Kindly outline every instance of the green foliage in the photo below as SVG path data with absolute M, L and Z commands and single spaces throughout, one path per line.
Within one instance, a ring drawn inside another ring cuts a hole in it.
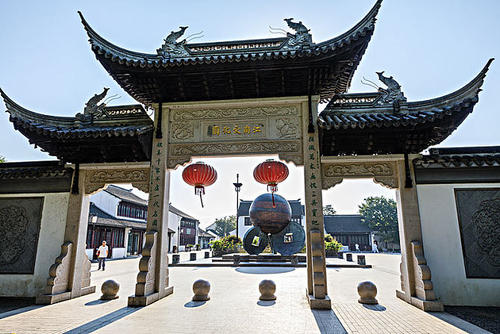
M 225 236 L 229 235 L 230 232 L 236 228 L 236 217 L 237 216 L 234 215 L 230 216 L 226 216 L 222 218 L 217 218 L 215 221 L 216 226 L 215 227 L 214 233 L 221 237 L 225 237 Z
M 329 204 L 323 207 L 323 215 L 333 215 L 337 212 L 336 211 L 331 204 Z
M 233 235 L 228 235 L 230 236 L 225 237 L 226 240 L 234 245 L 238 244 L 242 244 L 242 239 Z
M 5 163 L 7 161 L 6 158 L 0 155 L 0 163 Z
M 324 237 L 325 242 L 330 242 L 334 240 L 334 239 L 330 234 L 326 234 Z
M 220 239 L 212 241 L 208 244 L 211 246 L 212 250 L 220 252 L 237 252 L 239 247 L 243 244 L 242 243 L 241 239 L 236 237 L 237 236 L 227 236 Z
M 191 248 L 194 246 L 191 244 L 187 244 L 186 246 L 187 248 Z
M 367 197 L 359 207 L 359 213 L 363 216 L 362 221 L 364 223 L 373 230 L 377 232 L 377 235 L 381 236 L 383 241 L 387 243 L 399 243 L 397 208 L 396 202 L 383 196 L 376 197 Z
M 337 253 L 341 249 L 343 245 L 332 238 L 332 241 L 326 241 L 325 244 L 325 250 L 329 250 L 334 252 Z

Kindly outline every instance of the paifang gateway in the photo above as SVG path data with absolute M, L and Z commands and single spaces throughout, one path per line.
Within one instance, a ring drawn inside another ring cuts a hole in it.
M 184 33 L 186 26 L 170 34 L 156 53 L 147 54 L 127 50 L 110 43 L 93 30 L 80 12 L 81 19 L 96 58 L 121 87 L 141 104 L 116 106 L 97 105 L 99 98 L 104 98 L 106 91 L 88 101 L 89 112 L 72 117 L 57 117 L 30 111 L 20 106 L 0 90 L 14 127 L 28 138 L 30 142 L 64 162 L 87 163 L 146 161 L 151 159 L 151 143 L 154 125 L 145 110 L 153 103 L 178 102 L 317 95 L 321 102 L 329 102 L 317 119 L 319 127 L 320 151 L 322 156 L 418 153 L 432 145 L 440 143 L 456 129 L 473 110 L 485 76 L 493 59 L 489 60 L 476 77 L 463 87 L 450 94 L 425 101 L 408 102 L 397 81 L 379 72 L 379 78 L 386 87 L 370 93 L 347 93 L 353 76 L 374 32 L 377 14 L 382 1 L 378 1 L 360 22 L 343 34 L 319 43 L 313 42 L 309 30 L 300 22 L 286 21 L 294 33 L 288 33 L 286 37 L 262 39 L 189 44 L 185 40 L 177 41 Z
M 400 273 L 401 287 L 395 291 L 397 297 L 425 311 L 443 311 L 445 305 L 461 305 L 464 298 L 479 306 L 498 306 L 493 283 L 468 278 L 498 279 L 499 275 L 495 234 L 488 233 L 497 221 L 500 188 L 491 188 L 500 182 L 499 148 L 431 149 L 431 156 L 418 154 L 430 146 L 439 144 L 457 128 L 473 110 L 492 59 L 463 87 L 447 95 L 424 101 L 408 101 L 398 81 L 388 73 L 377 72 L 380 84 L 364 79 L 373 92 L 348 94 L 350 83 L 374 32 L 376 20 L 382 1 L 378 0 L 362 20 L 342 35 L 320 42 L 315 42 L 309 28 L 291 17 L 284 20 L 290 30 L 277 38 L 190 44 L 186 25 L 170 33 L 156 51 L 149 54 L 130 51 L 110 43 L 95 31 L 80 12 L 80 17 L 96 58 L 112 77 L 138 104 L 109 106 L 108 88 L 90 98 L 74 117 L 58 117 L 27 110 L 0 90 L 12 123 L 31 143 L 60 160 L 53 162 L 0 163 L 0 206 L 21 205 L 41 220 L 40 239 L 61 245 L 60 255 L 46 246 L 37 255 L 34 248 L 30 263 L 13 263 L 11 267 L 28 273 L 32 262 L 50 266 L 32 276 L 37 285 L 45 288 L 20 291 L 19 295 L 36 298 L 38 304 L 50 304 L 92 293 L 90 266 L 85 248 L 89 211 L 89 196 L 115 183 L 127 183 L 149 194 L 145 241 L 139 265 L 134 295 L 128 297 L 128 306 L 146 306 L 173 293 L 168 271 L 170 183 L 171 170 L 187 164 L 195 157 L 213 157 L 271 155 L 303 167 L 307 284 L 306 297 L 311 309 L 331 309 L 327 278 L 323 208 L 323 192 L 347 179 L 366 178 L 396 191 L 401 254 Z M 68 201 L 58 201 L 43 214 L 40 203 L 18 195 L 35 194 L 50 200 L 57 191 Z M 18 288 L 22 279 L 11 274 L 0 277 L 0 282 L 14 282 Z M 67 217 L 60 220 L 48 219 L 51 210 Z M 16 244 L 33 244 L 20 232 Z M 50 233 L 56 229 L 65 230 L 58 239 Z M 320 101 L 327 105 L 322 112 L 317 112 Z M 478 248 L 477 237 L 486 240 Z M 13 217 L 11 225 L 19 224 L 19 219 Z M 33 218 L 32 229 L 38 228 Z M 450 256 L 442 256 L 445 248 Z M 147 114 L 152 110 L 154 120 Z

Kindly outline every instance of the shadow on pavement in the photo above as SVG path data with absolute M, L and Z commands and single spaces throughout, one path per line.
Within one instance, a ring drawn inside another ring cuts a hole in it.
M 265 307 L 274 305 L 275 304 L 277 303 L 274 301 L 260 301 L 260 300 L 256 303 L 260 306 L 265 306 Z
M 102 300 L 98 299 L 98 300 L 91 301 L 86 303 L 85 306 L 90 306 L 97 305 L 109 302 L 112 300 Z
M 203 305 L 207 302 L 205 301 L 191 301 L 189 302 L 185 304 L 184 303 L 184 307 L 191 308 L 198 307 Z
M 295 270 L 295 268 L 291 267 L 241 267 L 234 269 L 238 272 L 248 274 L 276 274 L 290 272 Z
M 370 310 L 375 311 L 385 311 L 386 309 L 387 308 L 382 305 L 378 304 L 374 305 L 363 304 L 363 307 Z
M 127 316 L 141 309 L 141 307 L 135 308 L 125 307 L 105 315 L 73 329 L 65 332 L 65 334 L 88 333 L 92 332 L 110 324 Z
M 13 309 L 8 310 L 10 311 L 1 312 L 0 315 L 0 320 L 3 319 L 7 318 L 11 316 L 19 314 L 33 310 L 46 306 L 47 305 L 31 305 L 29 306 Z
M 328 333 L 329 334 L 333 333 L 337 334 L 343 333 L 347 333 L 347 332 L 336 315 L 333 310 L 310 310 L 313 314 L 321 334 L 325 333 L 324 334 Z

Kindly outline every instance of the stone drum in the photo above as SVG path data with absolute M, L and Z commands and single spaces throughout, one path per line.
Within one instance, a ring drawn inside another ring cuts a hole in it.
M 208 294 L 209 294 L 210 290 L 210 283 L 207 281 L 202 279 L 198 279 L 200 280 L 195 281 L 192 288 L 194 293 L 194 296 L 192 297 L 192 301 L 208 301 L 210 298 Z
M 260 300 L 265 301 L 269 301 L 276 300 L 276 296 L 274 294 L 276 290 L 276 284 L 271 280 L 262 280 L 259 285 L 259 290 L 261 294 L 259 298 Z
M 110 300 L 118 298 L 117 294 L 119 290 L 120 286 L 116 281 L 112 280 L 106 280 L 102 285 L 101 289 L 102 295 L 100 298 L 102 300 Z
M 377 289 L 374 283 L 373 283 L 369 281 L 360 282 L 357 288 L 360 297 L 358 300 L 359 303 L 366 304 L 373 304 L 371 305 L 378 304 L 378 302 L 376 298 L 375 298 L 377 294 Z
M 263 233 L 269 233 L 273 234 L 281 232 L 289 223 L 291 218 L 291 208 L 287 200 L 280 195 L 274 194 L 275 208 L 273 205 L 272 195 L 268 192 L 257 197 L 252 204 L 249 212 L 251 221 L 254 226 L 258 226 Z

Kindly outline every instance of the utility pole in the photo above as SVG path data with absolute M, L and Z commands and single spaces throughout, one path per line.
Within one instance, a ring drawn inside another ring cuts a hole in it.
M 241 189 L 242 183 L 239 182 L 239 174 L 237 174 L 236 177 L 236 182 L 234 183 L 233 184 L 235 188 L 236 196 L 236 235 L 237 239 L 239 237 L 238 232 L 239 220 L 238 222 L 239 215 L 238 217 L 239 199 L 239 193 Z

